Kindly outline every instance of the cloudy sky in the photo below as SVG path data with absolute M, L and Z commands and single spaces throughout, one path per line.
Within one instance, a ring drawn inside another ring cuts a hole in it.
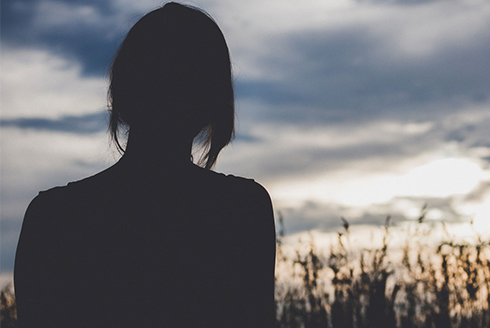
M 383 224 L 385 214 L 391 214 L 396 222 L 415 218 L 424 202 L 429 206 L 429 219 L 455 222 L 472 219 L 478 231 L 490 231 L 490 2 L 482 0 L 202 0 L 189 3 L 207 10 L 222 28 L 231 51 L 237 96 L 238 135 L 233 145 L 222 153 L 216 171 L 255 178 L 269 190 L 276 209 L 284 213 L 287 231 L 291 234 L 309 230 L 327 232 L 338 228 L 340 215 L 359 225 Z M 1 252 L 1 270 L 5 278 L 12 272 L 15 248 L 25 208 L 37 192 L 91 175 L 113 164 L 119 157 L 106 136 L 106 106 L 107 70 L 114 52 L 131 26 L 147 12 L 158 7 L 161 1 L 104 0 L 100 1 L 66 0 L 2 0 L 1 5 Z

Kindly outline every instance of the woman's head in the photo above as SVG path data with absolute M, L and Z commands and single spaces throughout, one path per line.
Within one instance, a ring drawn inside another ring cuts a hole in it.
M 147 14 L 132 27 L 117 53 L 111 67 L 109 92 L 110 118 L 109 128 L 111 136 L 121 151 L 125 151 L 118 141 L 118 133 L 121 128 L 128 129 L 131 136 L 132 131 L 154 131 L 149 135 L 167 138 L 166 142 L 180 142 L 184 139 L 195 138 L 202 142 L 206 150 L 201 160 L 206 168 L 212 168 L 221 149 L 230 142 L 234 134 L 234 99 L 229 52 L 223 35 L 215 22 L 207 14 L 195 8 L 175 3 L 167 3 L 162 7 Z M 158 140 L 146 140 L 158 143 Z

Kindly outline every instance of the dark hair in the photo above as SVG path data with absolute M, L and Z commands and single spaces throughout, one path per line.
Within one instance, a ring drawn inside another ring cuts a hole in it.
M 122 154 L 125 150 L 120 143 L 118 136 L 124 128 L 129 135 L 133 129 L 167 129 L 167 137 L 178 138 L 182 136 L 190 136 L 204 147 L 204 153 L 198 163 L 208 169 L 212 168 L 216 161 L 219 153 L 234 138 L 234 97 L 230 59 L 227 45 L 223 35 L 216 23 L 208 14 L 196 8 L 171 2 L 143 16 L 131 29 L 116 54 L 110 70 L 110 83 L 108 95 L 110 118 L 108 127 L 111 138 Z

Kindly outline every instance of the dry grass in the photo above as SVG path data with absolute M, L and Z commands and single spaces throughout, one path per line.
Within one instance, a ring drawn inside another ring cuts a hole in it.
M 12 285 L 10 284 L 3 288 L 0 294 L 0 299 L 1 303 L 0 307 L 1 315 L 1 320 L 0 327 L 5 328 L 12 328 L 17 327 L 17 314 L 15 301 L 15 297 Z
M 277 327 L 336 328 L 442 328 L 462 327 L 481 328 L 490 326 L 489 304 L 490 300 L 490 244 L 479 239 L 477 243 L 455 243 L 449 240 L 443 241 L 434 248 L 423 242 L 427 237 L 418 227 L 424 225 L 425 208 L 413 232 L 408 236 L 401 263 L 393 263 L 389 257 L 390 217 L 386 219 L 384 236 L 380 248 L 360 250 L 355 257 L 346 245 L 349 238 L 349 223 L 343 218 L 343 232 L 338 233 L 338 240 L 331 248 L 328 254 L 319 254 L 313 243 L 309 246 L 310 251 L 305 255 L 290 259 L 282 255 L 280 239 L 278 254 L 278 265 L 293 267 L 289 279 L 276 279 Z M 302 284 L 297 283 L 298 276 L 302 276 Z

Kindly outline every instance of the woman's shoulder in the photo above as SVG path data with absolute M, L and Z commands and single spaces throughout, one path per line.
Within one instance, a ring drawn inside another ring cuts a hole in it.
M 269 194 L 265 187 L 255 180 L 251 178 L 247 178 L 231 174 L 227 174 L 212 172 L 216 175 L 219 176 L 218 179 L 221 180 L 218 184 L 222 184 L 224 186 L 224 190 L 232 195 L 241 199 L 245 199 L 253 201 L 271 202 Z
M 273 221 L 273 210 L 271 198 L 268 192 L 264 186 L 253 179 L 232 175 L 227 175 L 221 174 L 221 191 L 216 193 L 220 196 L 225 207 L 239 219 L 243 219 L 250 227 L 257 226 L 261 226 L 265 224 L 269 221 Z
M 43 211 L 43 212 L 54 209 L 53 205 L 60 202 L 63 202 L 63 200 L 67 186 L 56 186 L 49 189 L 39 191 L 37 195 L 32 199 L 27 209 L 27 213 L 32 212 L 36 212 Z
M 53 204 L 60 203 L 64 203 L 69 201 L 71 195 L 77 190 L 80 185 L 81 180 L 79 181 L 74 181 L 62 186 L 57 186 L 47 189 L 39 191 L 37 195 L 33 198 L 28 208 L 40 209 L 43 208 L 53 208 Z
M 242 212 L 258 212 L 262 213 L 272 211 L 272 204 L 270 196 L 265 187 L 253 179 L 234 175 L 219 173 L 214 171 L 202 170 L 201 178 L 185 180 L 179 183 L 182 190 L 187 190 L 186 194 L 195 196 L 217 206 L 223 206 L 227 208 L 232 208 L 235 213 L 238 209 Z M 70 182 L 63 186 L 58 186 L 42 191 L 33 199 L 28 207 L 27 212 L 32 214 L 39 213 L 50 214 L 54 216 L 61 217 L 63 213 L 70 213 L 85 206 L 94 207 L 105 199 L 104 204 L 112 203 L 108 200 L 118 196 L 123 196 L 132 190 L 131 185 L 122 182 L 108 174 L 97 174 L 80 180 Z M 180 189 L 174 187 L 173 190 Z M 164 192 L 169 192 L 164 188 Z
M 47 190 L 41 191 L 32 199 L 27 208 L 23 219 L 19 242 L 17 250 L 16 261 L 16 267 L 18 267 L 19 260 L 21 262 L 32 256 L 22 256 L 31 252 L 45 251 L 46 247 L 51 248 L 56 243 L 55 240 L 65 228 L 63 217 L 62 213 L 63 209 L 69 206 L 66 201 L 66 197 L 63 196 L 65 187 L 55 187 Z
M 80 204 L 82 195 L 86 198 L 89 195 L 94 195 L 95 188 L 93 188 L 93 176 L 79 180 L 70 182 L 65 185 L 57 186 L 47 189 L 39 191 L 37 195 L 32 199 L 27 208 L 26 213 L 26 217 L 42 217 L 45 221 L 49 218 L 53 220 L 57 217 L 57 215 L 73 209 L 76 204 Z
M 48 231 L 57 225 L 58 217 L 57 213 L 62 212 L 63 208 L 69 207 L 66 195 L 67 186 L 59 186 L 41 191 L 32 199 L 27 208 L 24 216 L 23 225 L 23 230 L 31 230 L 40 232 L 44 231 Z
M 85 197 L 94 196 L 97 194 L 106 192 L 105 187 L 115 183 L 114 177 L 110 172 L 110 168 L 108 168 L 92 175 L 77 180 L 69 181 L 67 184 L 53 187 L 48 189 L 39 191 L 38 195 L 34 198 L 32 202 L 37 203 L 68 202 L 72 201 L 79 202 L 81 194 Z

